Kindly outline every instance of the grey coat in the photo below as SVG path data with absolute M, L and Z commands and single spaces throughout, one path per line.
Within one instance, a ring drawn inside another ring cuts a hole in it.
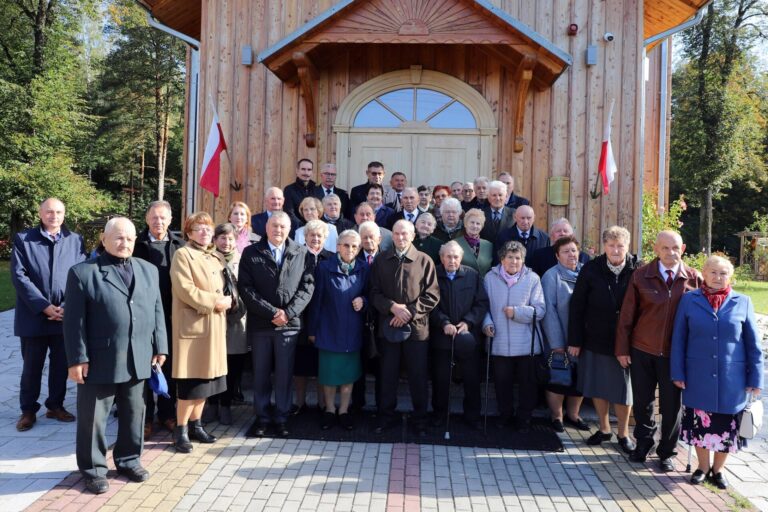
M 485 286 L 490 302 L 490 307 L 483 323 L 484 328 L 489 325 L 494 326 L 495 332 L 492 347 L 492 355 L 509 357 L 529 355 L 531 347 L 531 334 L 534 310 L 538 321 L 545 317 L 546 309 L 544 296 L 539 277 L 527 267 L 523 267 L 522 274 L 519 280 L 515 285 L 508 287 L 500 274 L 500 264 L 489 271 L 484 280 Z M 502 310 L 507 306 L 515 306 L 515 315 L 512 320 L 508 319 Z M 542 353 L 542 342 L 538 336 L 533 350 L 537 355 Z
M 569 308 L 570 300 L 577 280 L 566 273 L 561 265 L 557 264 L 544 273 L 541 283 L 547 308 L 547 313 L 543 319 L 542 324 L 545 335 L 545 340 L 548 346 L 547 351 L 555 349 L 566 349 L 567 343 Z
M 107 256 L 103 255 L 74 266 L 69 271 L 65 294 L 67 307 L 63 322 L 64 339 L 68 366 L 89 362 L 89 372 L 84 382 L 94 384 L 108 384 L 128 382 L 133 379 L 146 379 L 150 377 L 152 355 L 168 354 L 168 350 L 165 320 L 158 282 L 158 271 L 152 264 L 138 258 L 130 258 L 134 276 L 133 292 L 129 292 L 114 266 L 107 264 Z

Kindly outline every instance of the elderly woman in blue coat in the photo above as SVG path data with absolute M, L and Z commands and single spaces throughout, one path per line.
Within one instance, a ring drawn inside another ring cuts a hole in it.
M 691 477 L 691 483 L 700 484 L 706 479 L 722 490 L 728 486 L 723 470 L 728 454 L 737 452 L 740 447 L 739 430 L 739 413 L 745 409 L 750 394 L 758 396 L 763 384 L 763 355 L 759 344 L 754 310 L 750 297 L 732 291 L 730 283 L 734 268 L 727 259 L 712 255 L 705 263 L 703 269 L 704 285 L 699 289 L 684 295 L 678 307 L 673 330 L 671 357 L 671 378 L 676 386 L 683 389 L 684 414 L 681 426 L 680 439 L 696 448 L 698 467 Z M 715 452 L 711 466 L 709 452 Z
M 353 384 L 362 374 L 361 352 L 363 340 L 364 310 L 366 306 L 367 284 L 370 267 L 355 260 L 361 247 L 361 236 L 353 230 L 345 230 L 338 237 L 336 255 L 319 263 L 315 273 L 315 288 L 309 315 L 309 339 L 319 350 L 318 382 L 322 387 L 325 400 L 325 410 L 321 423 L 321 429 L 326 430 L 332 427 L 336 420 L 335 397 L 337 387 L 341 388 L 338 421 L 344 429 L 352 430 L 354 426 L 349 410 Z
M 555 240 L 553 248 L 557 261 L 556 265 L 545 272 L 541 280 L 547 311 L 542 321 L 542 325 L 546 340 L 546 352 L 550 355 L 555 353 L 564 354 L 568 346 L 567 339 L 570 302 L 578 275 L 581 269 L 579 243 L 573 235 L 568 235 Z M 584 397 L 576 388 L 575 375 L 571 386 L 564 386 L 549 384 L 546 390 L 546 396 L 551 416 L 551 427 L 558 432 L 564 432 L 564 422 L 580 430 L 588 431 L 590 427 L 578 414 Z M 569 360 L 573 365 L 576 361 L 578 356 L 570 356 Z M 566 416 L 563 415 L 563 402 L 566 402 Z

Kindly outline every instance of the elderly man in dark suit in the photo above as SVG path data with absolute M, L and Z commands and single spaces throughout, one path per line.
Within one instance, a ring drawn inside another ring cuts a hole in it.
M 46 417 L 65 422 L 75 421 L 75 417 L 63 408 L 66 389 L 67 369 L 62 332 L 62 322 L 64 311 L 64 288 L 67 273 L 70 267 L 87 259 L 82 236 L 63 228 L 65 212 L 64 204 L 56 198 L 49 198 L 42 202 L 39 210 L 40 224 L 16 235 L 14 239 L 11 260 L 11 279 L 16 291 L 16 306 L 14 320 L 14 334 L 20 338 L 23 363 L 20 387 L 20 405 L 22 413 L 16 425 L 17 431 L 26 431 L 33 427 L 40 406 L 38 402 L 46 354 L 49 353 L 48 392 Z
M 246 437 L 260 437 L 265 435 L 270 424 L 274 422 L 278 435 L 289 436 L 287 421 L 292 403 L 291 386 L 296 346 L 302 326 L 302 314 L 308 305 L 314 289 L 313 264 L 309 259 L 307 248 L 296 243 L 288 238 L 290 222 L 285 212 L 275 212 L 267 223 L 267 236 L 244 250 L 241 259 L 238 278 L 238 291 L 247 308 L 247 336 L 252 349 L 254 384 L 254 404 L 256 419 L 246 432 Z M 269 408 L 273 385 L 270 375 L 274 366 L 275 409 L 273 414 Z
M 441 300 L 430 316 L 431 331 L 430 342 L 433 373 L 432 402 L 434 413 L 433 426 L 444 425 L 450 407 L 449 398 L 451 367 L 454 363 L 460 365 L 463 377 L 464 397 L 463 407 L 464 419 L 471 428 L 480 429 L 481 391 L 480 356 L 481 328 L 489 303 L 482 278 L 476 270 L 461 264 L 464 252 L 461 246 L 455 241 L 449 241 L 440 248 L 441 264 L 436 268 Z
M 133 256 L 149 262 L 157 268 L 159 277 L 159 286 L 165 317 L 166 333 L 171 334 L 171 327 L 172 289 L 170 275 L 170 266 L 177 249 L 185 246 L 185 241 L 169 230 L 172 219 L 172 209 L 170 203 L 161 200 L 150 203 L 145 216 L 147 227 L 138 235 L 134 249 Z M 157 418 L 161 426 L 170 432 L 174 432 L 176 425 L 176 387 L 171 375 L 172 364 L 171 343 L 168 343 L 169 352 L 162 369 L 168 381 L 169 391 L 169 397 L 157 396 Z M 146 409 L 144 434 L 146 439 L 151 435 L 153 422 L 155 415 L 155 396 L 147 383 L 145 387 L 145 399 Z
M 108 490 L 106 453 L 107 449 L 106 428 L 108 413 L 115 401 L 119 410 L 117 442 L 112 453 L 118 473 L 138 483 L 150 477 L 148 471 L 141 466 L 140 459 L 143 445 L 144 381 L 150 377 L 153 365 L 162 365 L 168 352 L 164 312 L 158 284 L 158 272 L 155 266 L 141 259 L 131 258 L 136 238 L 135 228 L 128 218 L 116 217 L 106 224 L 102 242 L 106 251 L 99 257 L 74 266 L 69 272 L 66 289 L 67 313 L 64 318 L 64 336 L 70 379 L 78 383 L 77 410 L 76 458 L 79 470 L 84 475 L 86 489 L 100 495 Z
M 252 216 L 251 223 L 252 231 L 263 239 L 267 237 L 266 230 L 267 222 L 274 212 L 283 211 L 285 199 L 283 191 L 277 187 L 270 187 L 265 191 L 264 204 L 265 210 Z M 289 237 L 293 238 L 295 232 L 301 225 L 301 221 L 291 210 L 285 211 L 290 221 L 290 228 Z
M 421 437 L 426 436 L 426 422 L 428 394 L 428 359 L 429 315 L 440 299 L 434 263 L 428 255 L 417 250 L 412 243 L 415 236 L 415 228 L 409 221 L 401 220 L 393 226 L 393 248 L 382 253 L 373 262 L 370 280 L 370 301 L 378 316 L 379 336 L 384 339 L 380 344 L 380 384 L 379 423 L 374 432 L 379 434 L 398 423 L 395 415 L 401 358 L 405 363 L 413 405 L 412 426 L 416 434 Z
M 320 176 L 320 184 L 314 188 L 314 196 L 322 201 L 325 197 L 333 195 L 337 196 L 338 200 L 340 201 L 341 207 L 339 214 L 342 218 L 349 215 L 349 218 L 351 218 L 349 207 L 350 199 L 347 191 L 336 186 L 337 169 L 334 163 L 327 163 L 322 166 Z M 323 205 L 325 209 L 325 203 L 323 200 Z M 341 229 L 337 232 L 342 233 Z
M 487 203 L 482 209 L 486 217 L 486 221 L 480 234 L 480 238 L 494 243 L 494 253 L 503 246 L 495 243 L 500 233 L 509 228 L 514 224 L 514 216 L 515 210 L 506 206 L 505 205 L 507 191 L 504 183 L 500 181 L 493 181 L 488 184 Z
M 506 242 L 512 240 L 522 243 L 526 248 L 526 254 L 525 265 L 531 268 L 531 259 L 536 250 L 552 245 L 549 236 L 543 231 L 534 226 L 535 214 L 533 208 L 527 205 L 523 205 L 514 211 L 515 224 L 507 229 L 500 231 L 495 243 L 495 247 L 499 248 L 503 247 Z M 496 254 L 494 262 L 498 262 Z

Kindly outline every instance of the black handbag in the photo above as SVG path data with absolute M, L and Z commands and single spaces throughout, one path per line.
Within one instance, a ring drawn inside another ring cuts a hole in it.
M 573 366 L 567 354 L 568 353 L 559 353 L 551 352 L 548 359 L 549 377 L 549 384 L 567 387 L 573 386 Z
M 378 350 L 376 333 L 375 332 L 375 321 L 372 314 L 368 314 L 364 328 L 364 346 L 363 348 L 364 352 L 369 359 L 374 359 L 380 355 Z
M 531 346 L 529 360 L 531 375 L 537 385 L 546 385 L 550 379 L 550 374 L 548 365 L 546 360 L 542 354 L 536 355 L 535 352 L 535 340 L 538 332 L 537 317 L 535 310 L 534 311 L 531 332 Z

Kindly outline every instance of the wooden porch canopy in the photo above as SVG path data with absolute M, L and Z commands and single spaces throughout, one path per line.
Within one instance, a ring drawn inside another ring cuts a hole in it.
M 514 124 L 517 152 L 523 149 L 522 131 L 527 93 L 531 84 L 539 90 L 550 87 L 572 62 L 570 55 L 524 24 L 491 5 L 487 0 L 343 0 L 258 55 L 258 60 L 267 66 L 278 78 L 287 83 L 300 85 L 305 104 L 307 123 L 305 141 L 310 148 L 315 144 L 315 119 L 314 98 L 319 68 L 333 59 L 334 50 L 348 45 L 363 44 L 475 45 L 515 74 L 519 82 Z
M 695 15 L 702 7 L 708 3 L 708 0 L 644 0 L 644 39 L 647 39 L 657 34 L 659 34 L 686 21 Z

